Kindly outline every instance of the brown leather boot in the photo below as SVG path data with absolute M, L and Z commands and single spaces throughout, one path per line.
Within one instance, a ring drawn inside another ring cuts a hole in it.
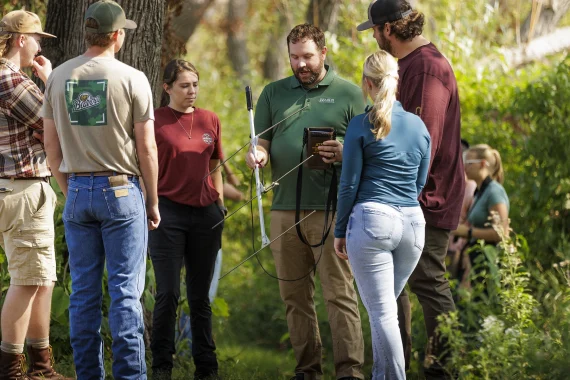
M 42 349 L 39 349 L 28 346 L 27 349 L 28 355 L 30 359 L 30 366 L 28 370 L 27 375 L 30 380 L 45 380 L 49 379 L 56 380 L 73 380 L 73 378 L 66 377 L 57 373 L 52 366 L 54 363 L 51 345 L 50 347 Z
M 0 380 L 30 380 L 25 373 L 25 366 L 26 360 L 24 354 L 13 354 L 0 351 Z

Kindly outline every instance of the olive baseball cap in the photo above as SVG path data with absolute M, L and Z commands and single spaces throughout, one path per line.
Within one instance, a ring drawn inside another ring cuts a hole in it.
M 34 13 L 22 10 L 18 10 L 7 13 L 0 22 L 0 33 L 9 33 L 32 34 L 37 34 L 43 37 L 56 38 L 56 36 L 48 33 L 44 33 L 42 29 L 41 22 L 38 16 Z
M 401 0 L 378 0 L 373 2 L 369 5 L 368 12 L 368 20 L 357 26 L 357 31 L 363 31 L 372 28 L 377 25 L 381 26 L 388 22 L 397 21 L 407 16 L 413 12 L 410 10 L 403 12 L 400 9 L 401 4 L 408 2 Z
M 88 32 L 99 34 L 115 32 L 120 29 L 134 29 L 138 26 L 134 21 L 126 19 L 125 12 L 119 4 L 111 0 L 101 0 L 91 5 L 87 10 L 85 16 L 85 20 L 91 18 L 98 22 L 98 28 L 85 27 Z

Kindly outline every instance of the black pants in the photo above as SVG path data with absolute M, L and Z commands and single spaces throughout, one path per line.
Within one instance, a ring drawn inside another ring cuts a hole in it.
M 161 222 L 158 229 L 150 232 L 149 237 L 150 255 L 153 263 L 156 280 L 156 301 L 153 316 L 153 328 L 151 342 L 151 348 L 153 356 L 153 370 L 169 369 L 173 368 L 173 355 L 175 351 L 175 331 L 176 315 L 180 293 L 180 276 L 182 265 L 186 266 L 186 285 L 190 311 L 192 338 L 192 354 L 196 368 L 196 377 L 203 377 L 217 373 L 218 367 L 215 351 L 216 347 L 212 335 L 212 315 L 208 293 L 212 279 L 217 253 L 221 246 L 223 223 L 214 229 L 210 228 L 223 219 L 224 215 L 216 203 L 200 208 L 184 205 L 160 196 L 159 207 Z
M 445 259 L 448 247 L 450 231 L 426 225 L 425 244 L 421 257 L 414 271 L 408 281 L 410 288 L 417 296 L 423 310 L 425 324 L 429 341 L 427 353 L 439 358 L 444 351 L 446 342 L 440 340 L 436 333 L 436 329 L 438 325 L 437 316 L 455 311 L 455 307 L 449 283 L 445 275 Z M 411 329 L 411 305 L 405 288 L 397 300 L 400 332 L 402 338 L 407 369 L 409 367 L 412 348 Z M 436 361 L 423 371 L 426 379 L 447 379 L 451 377 L 442 367 L 443 363 Z M 442 361 L 445 362 L 445 356 Z

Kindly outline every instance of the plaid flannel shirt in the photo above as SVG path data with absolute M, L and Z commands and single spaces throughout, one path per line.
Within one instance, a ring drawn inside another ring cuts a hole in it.
M 32 136 L 35 130 L 43 130 L 43 121 L 40 115 L 43 99 L 43 94 L 34 82 L 11 62 L 5 59 L 0 59 L 0 177 L 41 177 L 52 176 L 47 163 L 45 150 L 42 143 Z

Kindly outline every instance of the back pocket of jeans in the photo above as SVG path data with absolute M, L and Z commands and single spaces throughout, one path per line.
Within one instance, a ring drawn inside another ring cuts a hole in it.
M 129 218 L 138 215 L 141 211 L 142 204 L 139 201 L 138 195 L 139 189 L 132 184 L 127 185 L 107 188 L 103 189 L 104 196 L 111 218 Z
M 425 243 L 425 229 L 426 223 L 422 221 L 414 221 L 416 222 L 412 222 L 412 226 L 414 233 L 414 245 L 421 251 L 423 250 Z
M 69 188 L 62 216 L 63 220 L 69 220 L 74 218 L 75 205 L 78 194 L 79 189 L 75 188 Z
M 363 230 L 371 239 L 380 240 L 391 239 L 395 228 L 395 218 L 389 214 L 379 210 L 369 209 L 362 209 L 363 226 Z

